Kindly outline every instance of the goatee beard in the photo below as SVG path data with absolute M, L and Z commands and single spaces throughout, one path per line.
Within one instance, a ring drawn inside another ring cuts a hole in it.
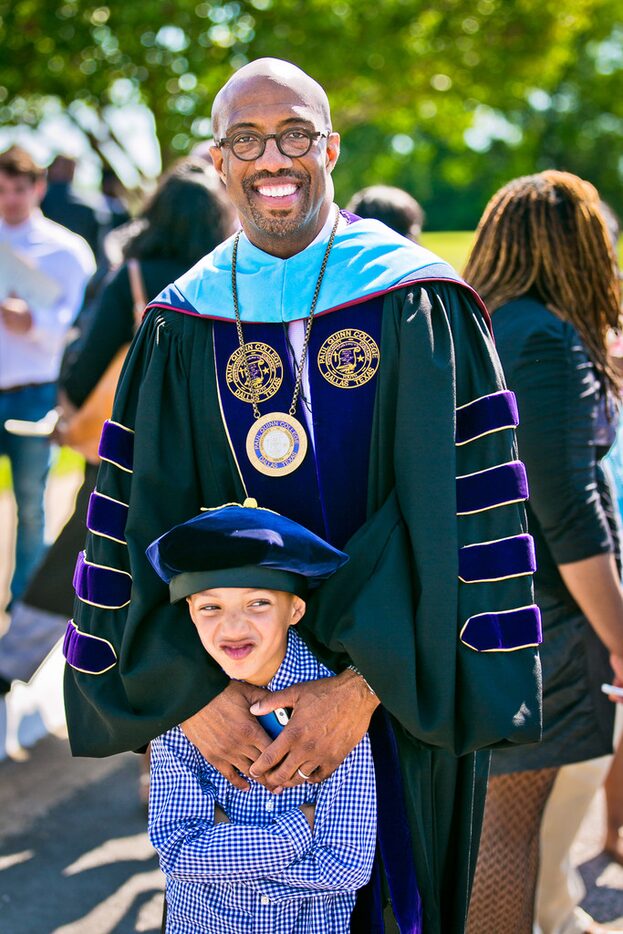
M 256 227 L 264 233 L 280 238 L 285 238 L 299 231 L 305 224 L 309 202 L 310 182 L 308 178 L 294 175 L 300 183 L 299 192 L 302 196 L 302 200 L 296 216 L 292 217 L 278 215 L 274 216 L 267 215 L 261 212 L 255 203 L 252 195 L 254 183 L 259 179 L 255 176 L 243 182 L 243 188 L 247 196 L 250 212 Z M 268 177 L 274 178 L 280 176 L 276 175 L 267 176 L 263 175 L 259 178 Z M 288 172 L 282 174 L 292 177 L 293 173 Z

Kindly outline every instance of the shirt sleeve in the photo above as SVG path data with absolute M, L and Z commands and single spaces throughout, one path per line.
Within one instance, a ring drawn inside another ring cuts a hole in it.
M 260 879 L 282 872 L 294 862 L 304 856 L 311 846 L 312 834 L 308 821 L 298 806 L 285 812 L 267 826 L 244 825 L 231 823 L 214 823 L 215 794 L 213 789 L 202 781 L 198 765 L 198 754 L 184 738 L 173 731 L 152 743 L 151 760 L 149 836 L 152 844 L 159 854 L 161 867 L 167 876 L 176 880 L 208 883 Z
M 613 542 L 599 492 L 595 438 L 599 399 L 599 385 L 586 350 L 573 329 L 562 325 L 536 334 L 527 343 L 518 365 L 513 371 L 513 388 L 517 395 L 521 416 L 518 432 L 519 451 L 526 465 L 530 486 L 530 505 L 537 518 L 555 561 L 562 564 L 613 551 Z
M 61 345 L 67 331 L 77 316 L 81 306 L 88 280 L 95 271 L 95 262 L 91 252 L 84 243 L 79 255 L 68 252 L 59 255 L 56 278 L 62 287 L 60 298 L 49 308 L 30 307 L 33 320 L 33 326 L 26 336 L 31 342 L 44 346 L 56 348 Z
M 264 826 L 214 822 L 215 791 L 201 779 L 197 752 L 175 729 L 152 743 L 151 763 L 149 837 L 160 856 L 161 869 L 172 879 L 187 882 L 241 882 L 276 900 L 308 897 L 311 891 L 328 894 L 354 890 L 365 884 L 371 873 L 376 837 L 376 810 L 373 767 L 367 739 L 352 753 L 334 775 L 321 786 L 316 803 L 314 833 L 299 806 L 286 811 Z
M 316 803 L 313 838 L 311 845 L 304 854 L 276 875 L 267 871 L 260 886 L 250 882 L 253 888 L 275 901 L 307 898 L 313 892 L 327 895 L 354 891 L 365 885 L 370 878 L 375 852 L 377 819 L 374 769 L 368 739 L 366 736 L 330 778 L 321 784 Z

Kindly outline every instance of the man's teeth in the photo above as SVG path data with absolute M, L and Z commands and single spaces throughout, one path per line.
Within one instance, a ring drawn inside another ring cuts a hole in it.
M 297 185 L 283 185 L 281 186 L 258 186 L 259 193 L 263 196 L 276 198 L 289 196 L 294 194 L 297 190 Z

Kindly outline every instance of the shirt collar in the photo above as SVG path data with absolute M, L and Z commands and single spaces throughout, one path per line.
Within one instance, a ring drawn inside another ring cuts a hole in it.
M 268 691 L 277 691 L 282 690 L 291 685 L 303 681 L 314 680 L 322 676 L 320 663 L 305 645 L 294 629 L 289 627 L 286 654 L 284 659 L 276 673 L 267 685 Z
M 0 231 L 12 239 L 19 239 L 29 234 L 32 230 L 43 217 L 43 214 L 40 208 L 35 208 L 26 219 L 21 224 L 15 225 L 10 225 L 0 218 Z

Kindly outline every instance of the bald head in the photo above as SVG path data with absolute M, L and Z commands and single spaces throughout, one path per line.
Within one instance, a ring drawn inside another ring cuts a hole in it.
M 300 105 L 317 115 L 318 119 L 327 130 L 331 128 L 330 106 L 326 93 L 320 84 L 295 65 L 287 61 L 271 58 L 262 58 L 245 65 L 236 72 L 216 95 L 212 110 L 212 129 L 215 138 L 222 136 L 227 130 L 231 114 L 241 99 L 255 99 L 261 108 L 262 89 L 270 89 L 273 98 L 281 92 L 291 101 L 293 97 L 298 98 Z

